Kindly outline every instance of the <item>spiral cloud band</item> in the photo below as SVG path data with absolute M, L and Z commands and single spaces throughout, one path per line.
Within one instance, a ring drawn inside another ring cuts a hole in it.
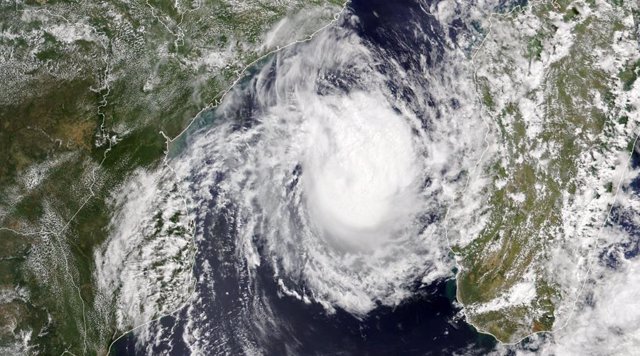
M 323 304 L 330 311 L 338 307 L 357 315 L 364 315 L 378 304 L 395 305 L 408 296 L 417 283 L 426 283 L 451 274 L 453 265 L 442 228 L 447 203 L 465 183 L 461 177 L 472 168 L 474 161 L 459 160 L 464 154 L 476 159 L 484 144 L 481 120 L 465 120 L 474 104 L 458 101 L 451 106 L 451 92 L 473 90 L 464 79 L 456 88 L 439 88 L 452 80 L 430 80 L 432 75 L 442 75 L 442 68 L 430 70 L 423 60 L 423 72 L 407 71 L 385 54 L 372 51 L 365 41 L 349 30 L 337 28 L 322 33 L 309 44 L 281 51 L 250 80 L 232 92 L 204 126 L 190 133 L 188 149 L 175 160 L 177 172 L 190 172 L 195 206 L 209 205 L 215 212 L 233 210 L 237 227 L 238 251 L 251 269 L 266 262 L 270 264 L 284 293 Z M 447 110 L 456 110 L 454 126 L 440 117 L 442 109 L 437 110 L 424 99 L 445 101 Z M 402 88 L 389 81 L 401 78 Z M 457 71 L 447 71 L 445 76 L 455 76 Z

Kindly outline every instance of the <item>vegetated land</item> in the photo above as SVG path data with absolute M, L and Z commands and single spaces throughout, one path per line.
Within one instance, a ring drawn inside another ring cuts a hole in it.
M 583 241 L 597 242 L 597 231 L 604 221 L 617 184 L 621 177 L 614 172 L 626 162 L 616 162 L 621 152 L 629 152 L 637 122 L 628 119 L 638 116 L 637 107 L 630 105 L 629 96 L 639 73 L 638 26 L 640 15 L 637 3 L 620 1 L 531 1 L 528 6 L 507 9 L 490 17 L 492 30 L 482 33 L 488 37 L 478 56 L 478 92 L 501 142 L 499 157 L 487 173 L 494 181 L 489 200 L 489 218 L 480 235 L 470 244 L 455 248 L 463 267 L 458 280 L 459 298 L 466 308 L 467 318 L 482 331 L 489 332 L 504 342 L 515 342 L 534 332 L 551 330 L 566 319 L 558 321 L 558 317 L 568 315 L 568 310 L 558 311 L 560 305 L 571 307 L 576 291 L 560 283 L 553 255 L 562 247 L 577 246 L 570 257 L 577 259 L 585 252 L 579 249 Z

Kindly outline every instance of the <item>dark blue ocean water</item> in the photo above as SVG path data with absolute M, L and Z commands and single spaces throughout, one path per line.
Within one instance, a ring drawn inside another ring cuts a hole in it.
M 255 275 L 251 277 L 236 250 L 237 223 L 234 206 L 230 205 L 226 209 L 204 207 L 195 226 L 202 226 L 194 272 L 197 277 L 206 276 L 197 284 L 195 297 L 189 305 L 174 315 L 165 317 L 151 326 L 152 340 L 141 340 L 131 333 L 116 343 L 112 351 L 119 355 L 146 353 L 180 355 L 189 353 L 189 346 L 183 338 L 184 331 L 195 327 L 207 334 L 198 336 L 208 339 L 204 354 L 241 354 L 249 348 L 270 355 L 438 355 L 458 353 L 474 355 L 486 353 L 496 345 L 494 339 L 478 333 L 457 316 L 460 310 L 455 306 L 455 283 L 452 279 L 438 281 L 426 288 L 416 281 L 414 295 L 395 308 L 380 306 L 363 319 L 358 319 L 339 309 L 330 315 L 318 304 L 308 304 L 280 292 L 269 261 L 263 260 Z M 447 36 L 454 40 L 464 28 L 462 23 L 444 30 L 424 9 L 429 7 L 429 1 L 397 0 L 355 0 L 350 3 L 348 13 L 357 15 L 360 21 L 356 24 L 341 20 L 338 25 L 349 26 L 383 57 L 393 58 L 407 72 L 423 70 L 418 54 L 426 55 L 426 65 L 431 66 L 442 60 Z M 387 84 L 393 91 L 407 100 L 425 100 L 429 102 L 430 98 L 417 98 L 410 86 L 394 82 L 392 77 Z M 392 67 L 383 61 L 378 71 L 384 73 Z M 206 275 L 204 265 L 211 265 L 211 273 Z M 216 197 L 215 184 L 211 187 L 211 194 Z

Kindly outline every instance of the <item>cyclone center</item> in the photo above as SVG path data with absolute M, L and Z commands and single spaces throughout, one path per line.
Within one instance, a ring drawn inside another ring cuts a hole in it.
M 365 93 L 355 93 L 345 96 L 324 98 L 311 107 L 307 115 L 309 142 L 305 165 L 305 176 L 307 203 L 314 223 L 332 238 L 351 247 L 373 247 L 385 241 L 399 225 L 405 223 L 417 206 L 418 196 L 415 182 L 419 171 L 412 132 L 407 120 L 382 97 Z

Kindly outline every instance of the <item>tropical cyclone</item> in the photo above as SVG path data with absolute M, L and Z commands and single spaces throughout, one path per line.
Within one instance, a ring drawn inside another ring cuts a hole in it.
M 320 303 L 330 314 L 340 309 L 362 319 L 380 305 L 395 306 L 411 297 L 417 283 L 426 285 L 450 275 L 453 267 L 442 225 L 448 202 L 466 185 L 465 177 L 473 170 L 485 147 L 487 127 L 478 115 L 472 79 L 462 52 L 449 51 L 440 46 L 455 47 L 443 33 L 430 27 L 434 20 L 425 16 L 416 25 L 415 32 L 432 31 L 433 52 L 408 58 L 402 52 L 423 39 L 406 38 L 396 47 L 385 48 L 374 39 L 358 36 L 359 18 L 344 15 L 339 24 L 316 35 L 313 40 L 278 52 L 261 66 L 251 80 L 238 84 L 217 109 L 197 118 L 180 146 L 176 146 L 167 163 L 185 185 L 191 211 L 195 212 L 197 242 L 205 246 L 211 239 L 231 246 L 235 259 L 226 275 L 246 276 L 249 286 L 260 285 L 260 270 L 268 269 L 280 292 L 308 303 Z M 247 324 L 257 323 L 251 316 L 266 314 L 265 324 L 281 316 L 270 314 L 271 307 L 256 293 L 240 294 L 239 315 L 249 315 Z M 189 305 L 189 316 L 185 318 L 191 334 L 208 333 L 209 317 L 201 314 L 196 303 Z M 201 300 L 214 290 L 203 283 L 193 300 Z M 403 35 L 405 27 L 385 29 L 388 39 Z M 238 322 L 232 335 L 247 333 L 247 327 Z M 233 338 L 225 331 L 215 335 Z M 198 347 L 213 347 L 202 341 Z
M 256 267 L 260 262 L 256 251 L 263 249 L 266 259 L 271 260 L 288 293 L 322 303 L 329 310 L 339 307 L 357 315 L 365 315 L 379 303 L 395 305 L 410 295 L 410 285 L 427 270 L 432 272 L 423 276 L 425 283 L 447 274 L 449 269 L 442 239 L 438 239 L 429 223 L 441 213 L 438 193 L 442 188 L 436 167 L 441 161 L 429 159 L 433 154 L 431 146 L 439 146 L 423 132 L 409 97 L 395 97 L 387 86 L 390 76 L 379 72 L 374 65 L 379 57 L 360 39 L 348 30 L 338 28 L 325 31 L 308 44 L 294 50 L 280 52 L 256 77 L 252 83 L 235 91 L 219 109 L 223 117 L 241 106 L 251 106 L 255 114 L 240 132 L 232 120 L 194 133 L 190 148 L 172 163 L 178 172 L 191 172 L 195 192 L 217 191 L 218 201 L 210 202 L 209 194 L 194 196 L 196 206 L 215 204 L 213 209 L 220 210 L 232 203 L 243 222 L 238 236 L 247 260 Z M 330 73 L 348 68 L 348 81 L 334 81 Z M 226 178 L 212 187 L 215 176 Z M 438 137 L 452 137 L 442 131 Z M 400 72 L 408 77 L 416 74 Z M 449 130 L 446 124 L 440 129 Z

